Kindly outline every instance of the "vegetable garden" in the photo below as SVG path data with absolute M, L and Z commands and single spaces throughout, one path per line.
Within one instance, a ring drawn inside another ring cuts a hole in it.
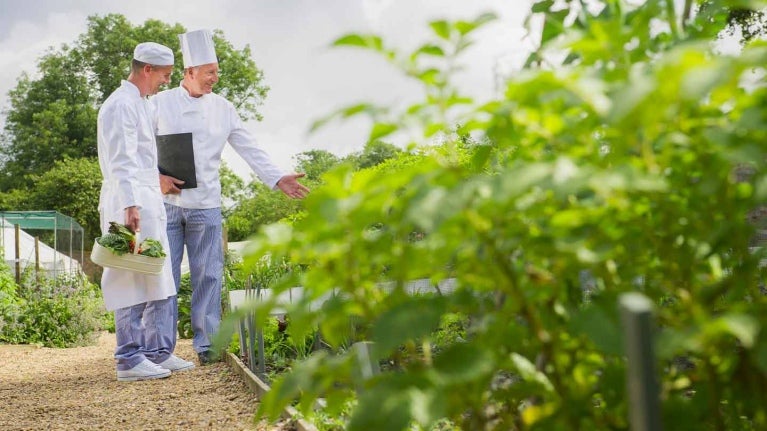
M 424 100 L 399 110 L 364 104 L 351 106 L 326 119 L 370 114 L 372 141 L 415 126 L 423 134 L 407 154 L 360 172 L 343 165 L 330 170 L 305 202 L 304 217 L 264 227 L 254 239 L 257 246 L 245 265 L 253 271 L 270 255 L 270 270 L 283 264 L 295 269 L 267 284 L 274 298 L 292 286 L 303 286 L 303 296 L 288 309 L 287 336 L 300 341 L 317 330 L 326 346 L 296 361 L 275 380 L 259 411 L 274 418 L 290 403 L 310 417 L 320 399 L 324 414 L 340 419 L 339 429 L 628 429 L 627 367 L 616 299 L 625 292 L 641 292 L 656 306 L 657 342 L 655 346 L 663 427 L 676 430 L 763 429 L 767 424 L 764 388 L 767 371 L 766 317 L 761 248 L 753 246 L 767 190 L 764 176 L 766 115 L 763 79 L 767 48 L 763 41 L 749 41 L 738 55 L 717 54 L 711 43 L 726 27 L 731 1 L 691 2 L 679 14 L 672 2 L 650 1 L 636 6 L 613 0 L 596 9 L 579 2 L 538 1 L 531 12 L 543 17 L 542 42 L 523 69 L 507 80 L 501 97 L 481 105 L 462 95 L 451 80 L 475 30 L 494 19 L 490 14 L 471 21 L 432 21 L 433 39 L 412 52 L 391 51 L 377 35 L 348 35 L 337 39 L 335 46 L 362 48 L 383 56 L 424 87 Z M 383 372 L 373 375 L 359 374 L 353 342 L 370 341 Z M 433 283 L 455 278 L 455 292 L 411 295 L 404 290 L 409 281 L 426 278 Z M 268 328 L 272 299 L 230 316 L 230 324 L 251 311 L 258 325 Z M 441 145 L 420 145 L 441 134 Z M 392 290 L 380 289 L 381 282 L 395 285 Z

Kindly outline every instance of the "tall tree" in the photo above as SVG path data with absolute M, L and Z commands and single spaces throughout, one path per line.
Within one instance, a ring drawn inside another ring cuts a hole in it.
M 330 152 L 325 150 L 309 150 L 300 153 L 295 156 L 297 170 L 306 174 L 306 178 L 310 180 L 319 180 L 320 176 L 341 162 L 341 158 Z
M 229 241 L 241 241 L 256 233 L 260 227 L 269 224 L 298 215 L 303 209 L 303 201 L 290 199 L 281 193 L 276 193 L 265 185 L 259 180 L 254 180 L 248 186 L 247 197 L 239 201 L 238 205 L 228 212 L 226 222 L 228 237 Z M 313 182 L 305 182 L 309 187 L 313 189 Z
M 359 169 L 362 169 L 378 165 L 389 159 L 399 156 L 403 152 L 398 146 L 378 140 L 374 140 L 367 143 L 361 152 L 350 155 Z
M 82 72 L 82 58 L 78 50 L 64 45 L 59 51 L 51 51 L 38 62 L 39 79 L 32 79 L 26 74 L 21 74 L 16 87 L 9 92 L 10 108 L 7 113 L 5 128 L 0 149 L 0 158 L 2 165 L 0 172 L 0 189 L 6 190 L 26 183 L 25 174 L 45 171 L 53 165 L 54 161 L 66 157 L 96 157 L 95 126 L 97 112 L 93 96 L 86 77 Z

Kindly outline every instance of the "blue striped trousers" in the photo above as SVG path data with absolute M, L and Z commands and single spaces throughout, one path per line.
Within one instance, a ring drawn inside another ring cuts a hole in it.
M 221 319 L 221 296 L 224 260 L 222 236 L 222 217 L 220 208 L 204 209 L 189 209 L 171 205 L 166 203 L 167 229 L 174 281 L 178 293 L 181 276 L 181 264 L 185 244 L 187 248 L 192 288 L 191 305 L 191 323 L 194 334 L 193 341 L 194 350 L 198 353 L 211 349 L 212 339 L 219 327 Z M 167 331 L 165 343 L 169 343 L 171 353 L 175 349 L 178 315 L 177 297 L 173 297 L 172 325 L 163 326 L 171 328 L 172 332 Z
M 173 351 L 175 344 L 175 337 L 172 338 L 173 343 L 169 345 L 166 335 L 173 330 L 175 320 L 171 321 L 172 307 L 176 302 L 176 295 L 162 300 L 152 301 L 114 310 L 116 341 L 115 357 L 117 364 L 117 370 L 123 371 L 133 368 L 145 359 L 158 363 L 165 361 Z

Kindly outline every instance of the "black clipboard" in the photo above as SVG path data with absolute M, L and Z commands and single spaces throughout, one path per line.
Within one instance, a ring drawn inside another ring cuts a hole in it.
M 189 189 L 198 187 L 197 186 L 192 133 L 180 133 L 176 134 L 158 135 L 156 137 L 158 160 L 158 169 L 161 174 L 170 176 L 184 181 L 184 184 L 176 186 L 181 189 Z

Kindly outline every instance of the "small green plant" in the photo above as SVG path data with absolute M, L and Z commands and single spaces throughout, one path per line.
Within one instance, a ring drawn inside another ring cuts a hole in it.
M 193 336 L 193 332 L 191 324 L 191 296 L 192 292 L 191 277 L 189 273 L 181 275 L 179 286 L 179 290 L 177 294 L 178 314 L 178 324 L 177 329 L 179 338 L 184 339 L 191 339 Z
M 0 306 L 1 319 L 4 323 L 0 328 L 0 341 L 11 343 L 38 344 L 48 347 L 68 347 L 91 344 L 94 340 L 96 332 L 108 328 L 110 314 L 104 310 L 100 292 L 97 286 L 91 283 L 83 276 L 63 275 L 54 280 L 38 276 L 27 270 L 22 279 L 22 283 L 18 287 L 18 300 Z
M 229 310 L 228 296 L 227 292 L 231 290 L 243 289 L 246 282 L 246 276 L 244 272 L 241 259 L 235 254 L 228 251 L 225 254 L 222 288 L 222 315 L 226 315 Z M 191 274 L 182 274 L 177 295 L 178 309 L 178 334 L 181 339 L 189 339 L 193 337 L 193 332 L 191 324 L 191 297 L 192 293 Z

